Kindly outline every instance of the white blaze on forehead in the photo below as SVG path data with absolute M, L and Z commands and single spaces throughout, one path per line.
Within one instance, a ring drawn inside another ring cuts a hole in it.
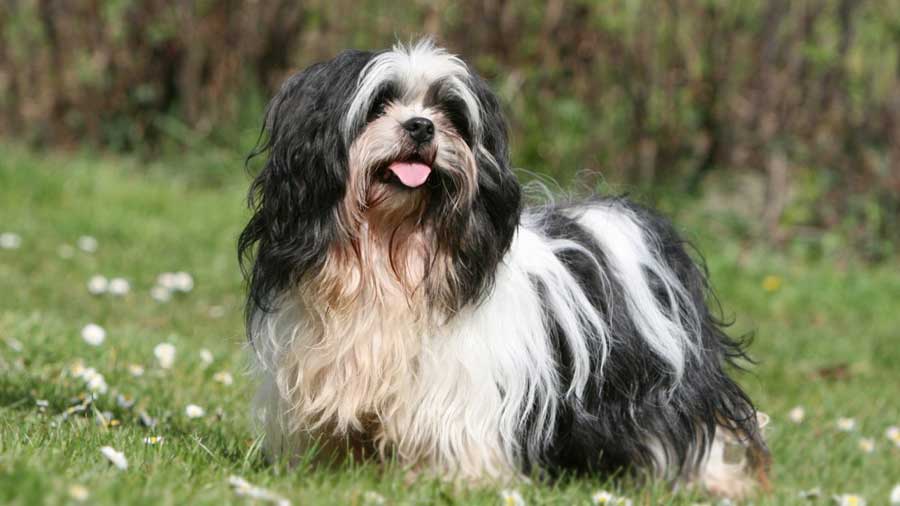
M 445 81 L 454 95 L 458 97 L 465 103 L 473 134 L 477 137 L 480 131 L 479 114 L 479 101 L 465 82 L 469 74 L 467 66 L 461 59 L 434 45 L 432 41 L 425 39 L 410 45 L 397 44 L 389 51 L 376 55 L 363 69 L 360 75 L 357 91 L 351 103 L 344 121 L 345 135 L 349 138 L 352 134 L 355 126 L 360 124 L 383 84 L 390 83 L 397 87 L 401 101 L 410 101 L 424 96 L 430 85 L 438 81 Z

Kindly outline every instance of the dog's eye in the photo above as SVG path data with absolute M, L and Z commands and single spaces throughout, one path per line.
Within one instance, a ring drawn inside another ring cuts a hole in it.
M 466 142 L 470 142 L 470 128 L 466 105 L 461 98 L 449 97 L 443 100 L 440 107 L 446 116 L 460 135 Z
M 370 122 L 384 115 L 386 107 L 388 106 L 395 97 L 395 90 L 391 87 L 387 87 L 377 94 L 371 105 L 367 115 L 367 122 Z
M 384 115 L 385 109 L 387 105 L 387 101 L 378 99 L 372 105 L 367 115 L 367 122 L 370 122 Z

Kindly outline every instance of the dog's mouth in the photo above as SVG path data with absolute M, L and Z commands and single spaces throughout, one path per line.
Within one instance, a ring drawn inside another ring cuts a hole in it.
M 400 160 L 396 160 L 387 164 L 381 172 L 383 180 L 389 182 L 396 182 L 408 188 L 417 188 L 423 185 L 427 180 L 432 171 L 432 163 L 427 161 L 419 155 L 414 156 Z

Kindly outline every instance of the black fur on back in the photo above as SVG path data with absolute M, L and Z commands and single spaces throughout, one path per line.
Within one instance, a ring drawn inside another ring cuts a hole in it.
M 540 210 L 540 231 L 551 238 L 564 238 L 575 242 L 589 251 L 593 259 L 580 252 L 566 249 L 557 255 L 577 279 L 607 323 L 613 338 L 601 377 L 599 354 L 592 358 L 592 378 L 581 399 L 566 398 L 559 413 L 552 443 L 540 455 L 539 462 L 527 462 L 528 470 L 537 463 L 552 475 L 566 473 L 613 472 L 662 464 L 687 476 L 700 464 L 713 438 L 717 423 L 748 436 L 751 446 L 766 451 L 757 426 L 754 406 L 748 396 L 724 371 L 746 357 L 744 349 L 745 342 L 731 338 L 724 331 L 726 323 L 710 310 L 708 303 L 718 306 L 708 282 L 704 264 L 695 262 L 687 252 L 689 246 L 666 219 L 655 212 L 622 198 L 595 199 L 594 204 L 622 206 L 639 219 L 643 228 L 654 236 L 661 256 L 686 289 L 701 318 L 701 336 L 690 336 L 700 344 L 698 357 L 688 353 L 682 379 L 676 386 L 668 365 L 652 351 L 638 333 L 626 310 L 623 290 L 615 276 L 601 276 L 596 265 L 608 272 L 608 262 L 603 251 L 586 228 L 571 217 L 573 209 L 563 206 Z M 545 316 L 552 335 L 563 391 L 572 381 L 572 357 L 561 329 L 549 311 Z M 666 453 L 667 463 L 655 462 L 648 440 L 657 440 Z M 659 285 L 656 296 L 665 301 L 665 290 Z M 523 441 L 528 439 L 529 428 L 523 432 Z M 592 203 L 577 205 L 582 208 Z

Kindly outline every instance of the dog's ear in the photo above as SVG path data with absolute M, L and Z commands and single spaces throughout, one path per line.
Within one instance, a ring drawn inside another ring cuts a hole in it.
M 279 293 L 297 283 L 304 274 L 323 260 L 325 251 L 336 234 L 336 207 L 344 195 L 347 176 L 347 149 L 340 130 L 342 116 L 355 90 L 359 73 L 370 57 L 370 53 L 348 51 L 327 62 L 314 65 L 288 79 L 267 107 L 260 143 L 247 158 L 265 157 L 265 164 L 252 183 L 248 200 L 254 214 L 239 237 L 238 250 L 241 265 L 249 284 L 248 311 L 254 308 L 268 309 Z
M 439 228 L 443 235 L 440 240 L 452 254 L 458 278 L 456 285 L 452 287 L 454 300 L 449 303 L 451 309 L 458 309 L 468 303 L 475 302 L 490 291 L 497 268 L 510 246 L 519 223 L 521 207 L 521 190 L 510 164 L 506 121 L 499 102 L 487 83 L 477 75 L 471 74 L 468 85 L 479 102 L 479 130 L 471 141 L 477 167 L 477 194 L 474 200 L 471 214 L 464 217 L 460 227 L 447 226 Z
M 478 167 L 479 191 L 482 200 L 486 202 L 503 240 L 507 244 L 511 239 L 519 220 L 521 201 L 521 189 L 510 164 L 507 123 L 498 99 L 487 83 L 480 76 L 472 75 L 470 85 L 480 104 L 481 139 L 475 149 L 475 156 Z

